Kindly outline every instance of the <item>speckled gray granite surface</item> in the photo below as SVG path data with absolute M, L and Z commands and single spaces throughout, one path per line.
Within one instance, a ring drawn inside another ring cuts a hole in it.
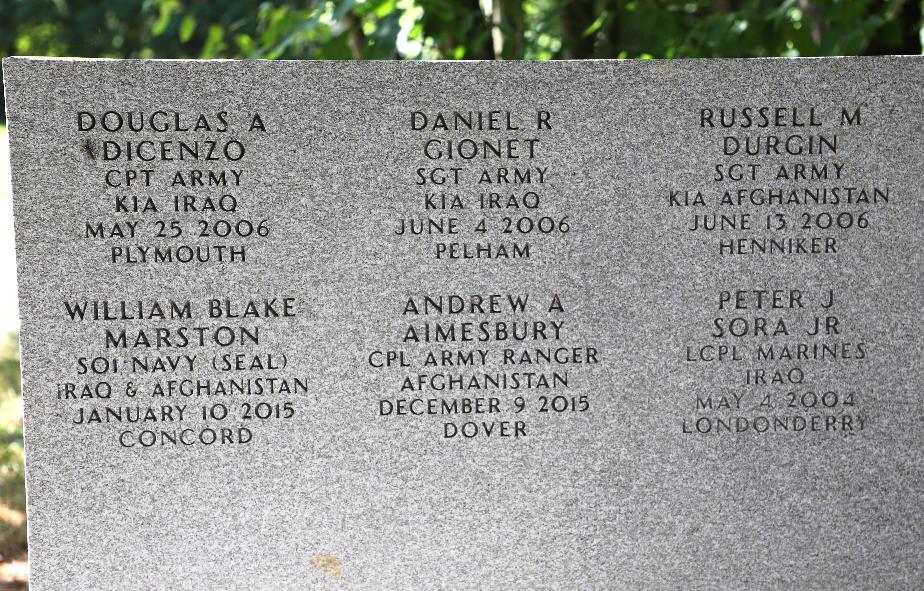
M 924 61 L 919 57 L 817 59 L 491 63 L 99 61 L 14 58 L 4 60 L 17 234 L 32 588 L 38 591 L 275 589 L 921 589 L 924 584 L 924 469 L 922 465 L 922 274 Z

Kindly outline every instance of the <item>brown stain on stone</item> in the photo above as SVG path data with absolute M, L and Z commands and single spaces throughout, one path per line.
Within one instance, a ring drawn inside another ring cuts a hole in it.
M 339 578 L 343 576 L 343 567 L 339 558 L 331 554 L 320 554 L 315 556 L 311 560 L 311 564 L 317 568 L 327 572 L 332 578 Z

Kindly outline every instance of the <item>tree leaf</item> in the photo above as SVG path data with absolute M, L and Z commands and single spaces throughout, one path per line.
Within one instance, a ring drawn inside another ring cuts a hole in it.
M 197 24 L 195 18 L 188 13 L 181 22 L 179 29 L 179 38 L 181 42 L 186 43 L 192 38 Z

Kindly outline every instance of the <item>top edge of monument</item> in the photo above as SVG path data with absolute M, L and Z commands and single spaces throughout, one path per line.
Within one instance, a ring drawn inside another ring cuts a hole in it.
M 492 64 L 508 63 L 525 64 L 622 63 L 635 63 L 654 62 L 658 63 L 691 62 L 744 62 L 823 61 L 874 61 L 900 59 L 914 60 L 924 59 L 924 55 L 914 54 L 891 54 L 887 55 L 857 56 L 739 57 L 726 57 L 706 58 L 702 57 L 684 58 L 653 58 L 649 59 L 629 58 L 624 59 L 606 58 L 545 60 L 351 60 L 307 59 L 301 60 L 291 59 L 219 59 L 133 58 L 118 58 L 16 55 L 3 58 L 3 63 L 19 61 L 91 62 L 150 63 L 228 63 L 248 63 L 253 62 L 270 63 L 355 64 L 407 64 L 407 67 L 428 67 L 451 64 L 455 67 L 473 66 L 487 63 Z

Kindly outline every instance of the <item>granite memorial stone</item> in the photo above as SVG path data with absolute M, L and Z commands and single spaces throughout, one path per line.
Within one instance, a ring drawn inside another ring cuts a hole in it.
M 393 589 L 920 589 L 924 583 L 924 408 L 921 396 L 924 317 L 924 57 L 509 63 L 144 61 L 4 59 L 18 258 L 32 588 L 37 591 Z

